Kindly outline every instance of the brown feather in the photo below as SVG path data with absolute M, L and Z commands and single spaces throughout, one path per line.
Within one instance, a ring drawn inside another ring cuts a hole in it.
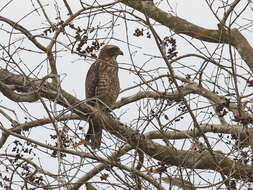
M 92 64 L 87 74 L 85 83 L 86 93 L 86 98 L 94 98 L 93 103 L 90 103 L 94 105 L 99 109 L 103 109 L 106 107 L 110 107 L 113 103 L 115 103 L 120 91 L 119 81 L 118 74 L 118 64 L 116 60 L 116 57 L 123 54 L 117 46 L 109 45 L 105 45 L 101 50 L 99 54 L 98 59 L 95 63 Z M 89 121 L 89 127 L 88 132 L 85 138 L 86 141 L 91 141 L 91 146 L 94 148 L 99 148 L 101 143 L 102 133 L 102 126 L 93 126 L 92 121 Z

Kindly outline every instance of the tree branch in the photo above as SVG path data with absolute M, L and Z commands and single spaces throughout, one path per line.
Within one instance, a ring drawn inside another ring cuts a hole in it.
M 34 37 L 27 29 L 15 22 L 14 22 L 11 20 L 7 18 L 0 16 L 0 21 L 2 21 L 8 24 L 15 29 L 19 31 L 23 34 L 37 47 L 43 51 L 46 52 L 46 48 L 35 39 Z
M 236 48 L 238 52 L 246 63 L 253 73 L 253 50 L 246 38 L 236 29 L 228 30 L 221 29 L 217 30 L 203 28 L 193 24 L 185 20 L 164 11 L 158 8 L 150 1 L 140 1 L 126 0 L 122 0 L 122 3 L 137 10 L 158 22 L 163 25 L 166 26 L 178 34 L 184 34 L 193 38 L 208 42 L 215 43 L 224 43 L 229 44 Z M 235 1 L 236 6 L 237 1 Z
M 116 119 L 98 110 L 89 106 L 63 90 L 59 89 L 56 89 L 48 83 L 45 82 L 41 90 L 40 95 L 45 98 L 54 101 L 79 115 L 82 119 L 86 120 L 89 114 L 95 125 L 103 126 L 103 128 L 115 136 L 121 139 L 136 148 L 141 150 L 155 159 L 169 165 L 172 165 L 194 169 L 209 169 L 217 171 L 229 176 L 239 179 L 243 178 L 252 182 L 253 178 L 249 177 L 253 175 L 253 166 L 241 164 L 241 163 L 231 160 L 219 152 L 212 155 L 208 152 L 199 153 L 185 150 L 177 150 L 169 146 L 164 146 L 154 142 L 143 135 L 123 124 Z M 12 74 L 5 70 L 0 70 L 0 80 L 3 76 L 2 82 L 10 83 L 16 85 L 23 85 L 23 77 Z M 23 139 L 24 137 L 2 127 L 0 128 L 5 132 Z M 61 151 L 61 149 L 56 148 L 39 143 L 42 146 L 59 151 Z M 35 80 L 29 79 L 30 83 L 37 84 Z M 68 150 L 63 150 L 72 154 L 78 154 Z M 213 162 L 213 156 L 215 156 L 217 162 Z M 35 140 L 29 139 L 29 141 L 33 142 Z M 214 99 L 220 96 L 215 96 Z M 85 155 L 89 157 L 91 155 Z

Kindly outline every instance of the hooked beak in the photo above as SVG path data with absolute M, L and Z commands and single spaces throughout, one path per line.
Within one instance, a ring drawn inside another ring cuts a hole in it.
M 119 54 L 120 55 L 124 55 L 122 51 L 120 49 Z

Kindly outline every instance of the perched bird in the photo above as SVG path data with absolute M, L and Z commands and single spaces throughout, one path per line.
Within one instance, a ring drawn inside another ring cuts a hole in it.
M 100 109 L 109 110 L 105 108 L 110 106 L 115 103 L 117 98 L 119 94 L 120 88 L 118 74 L 118 64 L 116 60 L 118 55 L 124 55 L 120 48 L 114 45 L 105 45 L 101 50 L 99 54 L 98 58 L 91 66 L 87 74 L 85 84 L 86 94 L 86 98 L 90 98 L 94 99 L 90 103 L 91 105 L 96 106 Z M 94 149 L 99 149 L 101 144 L 102 132 L 102 126 L 93 126 L 92 119 L 89 122 L 89 128 L 85 138 L 85 142 L 91 141 L 91 147 Z

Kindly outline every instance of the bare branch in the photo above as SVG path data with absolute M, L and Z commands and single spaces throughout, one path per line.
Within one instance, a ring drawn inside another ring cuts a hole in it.
M 33 42 L 33 44 L 41 50 L 45 52 L 46 52 L 46 48 L 36 40 L 32 34 L 25 28 L 17 23 L 16 23 L 9 19 L 4 17 L 0 16 L 0 21 L 2 21 L 8 24 L 14 28 L 15 29 L 19 31 L 23 34 L 32 42 Z

